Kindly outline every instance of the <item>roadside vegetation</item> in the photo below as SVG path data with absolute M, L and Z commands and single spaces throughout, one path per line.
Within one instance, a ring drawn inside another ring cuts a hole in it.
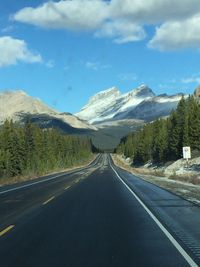
M 112 154 L 112 158 L 115 164 L 121 168 L 146 181 L 168 190 L 184 198 L 195 204 L 200 205 L 200 180 L 197 176 L 189 175 L 183 176 L 175 175 L 174 177 L 170 176 L 170 177 L 166 176 L 162 171 L 156 169 L 136 167 L 138 168 L 136 168 L 130 165 L 129 161 L 126 160 L 122 155 Z
M 93 146 L 88 138 L 65 135 L 54 129 L 41 129 L 27 121 L 27 122 L 24 126 L 12 123 L 14 122 L 7 120 L 0 129 L 0 178 L 6 178 L 40 175 L 55 171 L 59 171 L 89 162 L 93 157 L 92 152 Z
M 131 158 L 133 165 L 142 165 L 148 162 L 159 164 L 176 160 L 182 158 L 182 146 L 190 146 L 194 156 L 200 156 L 200 105 L 198 100 L 192 96 L 190 96 L 186 99 L 182 98 L 179 103 L 176 110 L 175 109 L 167 119 L 159 119 L 153 122 L 146 124 L 143 128 L 136 132 L 131 134 L 123 139 L 122 139 L 120 144 L 116 150 L 117 154 L 123 154 L 127 158 Z
M 113 159 L 117 165 L 140 177 L 145 180 L 169 190 L 197 204 L 200 203 L 200 135 L 200 103 L 198 99 L 192 96 L 191 96 L 186 99 L 182 98 L 177 107 L 170 115 L 168 118 L 163 118 L 147 124 L 144 127 L 122 139 L 116 150 L 116 154 L 113 155 Z M 182 157 L 182 146 L 190 146 L 192 151 L 192 158 L 187 165 L 185 160 Z

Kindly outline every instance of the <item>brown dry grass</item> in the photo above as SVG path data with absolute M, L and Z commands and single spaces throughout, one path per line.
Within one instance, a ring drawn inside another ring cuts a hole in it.
M 164 172 L 165 171 L 153 169 L 147 168 L 137 167 L 132 167 L 129 165 L 124 163 L 123 159 L 117 155 L 113 154 L 112 157 L 116 165 L 124 169 L 129 171 L 134 174 L 143 175 L 149 175 L 157 177 L 164 177 L 170 180 L 184 182 L 182 183 L 187 183 L 195 185 L 200 185 L 200 174 L 186 174 L 178 175 L 174 173 L 173 175 L 169 176 L 165 175 Z
M 189 175 L 172 175 L 167 178 L 169 179 L 179 181 L 186 183 L 188 183 L 196 185 L 200 185 L 200 180 L 199 175 L 191 174 Z

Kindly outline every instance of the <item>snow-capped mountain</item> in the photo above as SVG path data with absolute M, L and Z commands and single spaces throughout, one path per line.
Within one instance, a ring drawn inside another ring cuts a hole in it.
M 141 102 L 134 108 L 125 113 L 118 113 L 115 117 L 114 115 L 114 119 L 133 119 L 131 118 L 147 121 L 153 120 L 159 117 L 161 117 L 168 116 L 173 109 L 175 109 L 182 96 L 182 94 L 180 94 L 169 96 L 165 94 L 146 99 Z
M 40 100 L 32 97 L 28 95 L 22 90 L 15 91 L 7 91 L 0 93 L 0 125 L 7 119 L 11 119 L 14 121 L 21 121 L 29 115 L 35 122 L 37 121 L 44 124 L 48 124 L 49 123 L 53 125 L 53 123 L 59 123 L 63 128 L 65 124 L 68 126 L 79 129 L 89 129 L 96 130 L 96 127 L 91 125 L 84 121 L 69 113 L 60 113 L 53 109 L 49 107 Z
M 115 107 L 117 103 L 116 102 L 120 95 L 120 93 L 118 89 L 114 87 L 111 88 L 107 90 L 103 91 L 102 91 L 91 97 L 88 103 L 79 113 L 75 114 L 77 116 L 82 119 L 89 121 L 91 123 L 97 119 L 99 117 L 105 117 L 105 116 L 109 118 L 109 107 Z M 112 111 L 111 114 L 112 116 Z
M 115 86 L 109 89 L 104 91 L 102 91 L 91 97 L 87 105 L 82 108 L 80 112 L 75 115 L 82 119 L 87 120 L 91 123 L 96 123 L 101 122 L 107 120 L 113 119 L 117 114 L 126 113 L 130 111 L 145 99 L 153 98 L 155 95 L 151 89 L 145 85 L 141 85 L 141 86 L 125 94 L 121 94 L 119 90 Z
M 119 90 L 114 87 L 104 91 L 102 91 L 91 97 L 87 105 L 82 108 L 80 112 L 75 115 L 80 118 L 88 121 L 93 124 L 98 124 L 106 121 L 110 121 L 132 119 L 137 119 L 141 120 L 146 121 L 152 120 L 162 116 L 167 116 L 177 105 L 183 94 L 178 94 L 173 96 L 169 96 L 165 94 L 157 96 L 155 94 L 148 86 L 143 84 L 127 93 L 121 94 Z

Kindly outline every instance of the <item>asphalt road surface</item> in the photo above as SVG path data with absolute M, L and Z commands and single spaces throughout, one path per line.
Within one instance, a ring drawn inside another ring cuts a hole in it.
M 70 172 L 43 177 L 36 180 L 15 185 L 2 187 L 0 191 L 0 267 L 58 267 L 123 267 L 142 266 L 171 267 L 200 266 L 200 208 L 167 191 L 140 179 L 114 165 L 109 155 L 104 154 L 97 157 L 95 161 L 87 167 Z

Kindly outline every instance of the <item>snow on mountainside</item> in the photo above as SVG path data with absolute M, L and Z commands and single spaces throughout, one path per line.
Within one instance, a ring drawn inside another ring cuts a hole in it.
M 107 90 L 103 91 L 102 91 L 91 97 L 88 103 L 85 107 L 82 108 L 81 112 L 80 112 L 75 115 L 82 119 L 89 121 L 90 123 L 93 122 L 93 117 L 96 121 L 96 118 L 100 117 L 105 113 L 107 113 L 107 117 L 109 118 L 109 115 L 108 108 L 116 105 L 116 100 L 120 95 L 120 93 L 118 89 L 114 87 L 111 88 Z
M 31 97 L 21 90 L 15 91 L 7 91 L 0 93 L 0 125 L 7 119 L 13 119 L 13 121 L 21 121 L 26 115 L 37 116 L 42 122 L 42 119 L 48 120 L 52 120 L 54 119 L 70 126 L 74 128 L 83 129 L 91 129 L 96 130 L 96 128 L 81 120 L 75 116 L 68 113 L 60 113 L 44 104 L 41 100 L 37 99 Z
M 145 85 L 141 85 L 141 86 L 125 94 L 121 94 L 117 88 L 113 87 L 107 90 L 102 91 L 91 97 L 87 105 L 84 106 L 79 113 L 75 114 L 82 119 L 87 120 L 91 123 L 95 123 L 111 119 L 119 113 L 123 112 L 127 112 L 134 107 L 135 107 L 145 99 L 148 99 L 155 96 L 152 90 Z
M 137 88 L 132 90 L 128 93 L 122 94 L 120 92 L 117 88 L 114 87 L 104 91 L 99 92 L 95 96 L 91 97 L 87 105 L 82 108 L 80 112 L 75 114 L 82 119 L 87 120 L 91 123 L 98 124 L 107 121 L 134 119 L 144 120 L 145 121 L 152 120 L 161 116 L 167 116 L 177 105 L 183 94 L 178 94 L 173 96 L 169 96 L 165 94 L 157 96 L 154 93 L 149 87 L 143 84 Z
M 146 99 L 140 103 L 133 109 L 126 113 L 117 114 L 117 116 L 115 116 L 115 119 L 120 119 L 118 118 L 125 119 L 132 119 L 130 118 L 138 119 L 146 121 L 150 121 L 160 117 L 168 116 L 173 109 L 175 109 L 182 96 L 182 94 L 178 94 L 176 95 L 171 96 L 163 95 L 157 96 L 147 99 Z

